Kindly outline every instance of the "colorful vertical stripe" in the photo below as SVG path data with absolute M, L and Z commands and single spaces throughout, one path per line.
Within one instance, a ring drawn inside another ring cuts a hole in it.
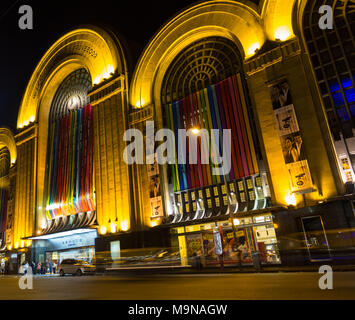
M 187 159 L 186 164 L 178 163 L 178 156 L 176 156 L 176 164 L 171 166 L 174 189 L 175 192 L 223 183 L 225 177 L 213 175 L 212 172 L 213 165 L 211 155 L 218 153 L 221 157 L 223 142 L 223 129 L 230 129 L 232 133 L 231 149 L 231 171 L 226 174 L 226 179 L 230 181 L 257 174 L 259 171 L 251 130 L 243 86 L 240 74 L 238 74 L 211 86 L 173 103 L 166 105 L 164 109 L 167 126 L 175 133 L 177 150 L 177 154 L 181 153 L 181 144 L 178 140 L 178 129 L 184 129 L 188 130 L 194 128 L 206 129 L 210 135 L 210 150 L 202 150 L 202 152 L 208 152 L 210 156 L 210 164 L 201 164 L 201 143 L 200 138 L 198 143 L 197 158 L 197 164 L 189 164 L 189 143 L 187 140 L 186 147 Z M 219 148 L 217 151 L 217 141 L 213 141 L 211 133 L 212 128 L 220 131 L 219 144 Z
M 63 118 L 52 123 L 49 130 L 48 165 L 47 196 L 47 218 L 52 219 L 59 216 L 68 215 L 95 210 L 95 199 L 93 163 L 93 113 L 92 106 L 89 105 L 81 109 L 74 111 Z

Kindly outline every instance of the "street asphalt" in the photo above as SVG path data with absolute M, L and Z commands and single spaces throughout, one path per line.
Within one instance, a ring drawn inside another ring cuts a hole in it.
M 137 276 L 129 275 L 102 275 L 75 277 L 70 275 L 65 277 L 51 276 L 33 276 L 33 289 L 19 289 L 20 276 L 0 276 L 0 300 L 26 300 L 30 299 L 41 300 L 88 300 L 205 300 L 309 300 L 340 299 L 351 300 L 355 299 L 355 272 L 333 272 L 333 290 L 320 290 L 319 285 L 319 280 L 322 275 L 314 272 L 286 272 L 272 273 L 222 274 L 191 274 L 141 275 Z

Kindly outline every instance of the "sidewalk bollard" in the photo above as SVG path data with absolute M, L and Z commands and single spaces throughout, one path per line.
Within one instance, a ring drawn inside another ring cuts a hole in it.
M 261 271 L 261 267 L 260 254 L 259 252 L 254 252 L 252 253 L 254 268 L 255 268 L 257 272 L 260 272 Z

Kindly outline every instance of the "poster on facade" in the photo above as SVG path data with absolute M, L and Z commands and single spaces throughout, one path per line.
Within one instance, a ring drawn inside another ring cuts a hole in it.
M 302 143 L 303 143 L 301 135 L 300 136 L 299 132 L 280 137 L 281 141 L 282 149 L 286 165 L 287 164 L 292 163 L 300 161 L 305 160 L 304 155 L 302 148 Z
M 292 104 L 292 97 L 290 91 L 289 85 L 286 79 L 278 84 L 274 85 L 270 88 L 270 93 L 273 107 L 274 111 L 286 106 L 288 106 Z
M 276 116 L 277 125 L 280 137 L 281 136 L 288 135 L 299 131 L 299 128 L 295 112 L 294 107 L 293 105 L 289 105 L 284 107 L 274 110 L 275 118 Z
M 162 197 L 160 196 L 153 198 L 150 199 L 151 207 L 151 217 L 153 218 L 162 217 L 163 215 L 163 210 Z
M 160 177 L 158 176 L 152 176 L 150 180 L 150 198 L 154 198 L 160 196 Z
M 304 190 L 309 190 L 313 189 L 313 185 L 307 161 L 303 160 L 298 162 L 287 164 L 287 167 L 291 181 L 291 187 L 293 192 L 300 192 Z
M 301 193 L 313 190 L 313 186 L 309 168 L 305 153 L 303 147 L 303 141 L 296 116 L 289 85 L 286 79 L 270 87 L 270 94 L 276 122 L 281 142 L 282 150 L 286 166 L 289 173 L 289 179 L 291 186 L 291 191 Z
M 163 206 L 161 194 L 160 189 L 160 185 L 159 166 L 155 160 L 155 154 L 153 154 L 149 157 L 152 157 L 152 164 L 147 164 L 147 172 L 149 184 L 150 203 L 151 207 L 151 217 L 153 218 L 162 217 L 163 215 Z
M 159 167 L 156 162 L 153 164 L 147 164 L 147 167 L 148 177 L 150 177 L 154 176 L 159 175 Z

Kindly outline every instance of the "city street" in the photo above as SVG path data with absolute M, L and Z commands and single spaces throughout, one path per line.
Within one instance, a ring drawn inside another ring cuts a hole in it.
M 34 276 L 33 281 L 33 290 L 19 290 L 19 282 L 20 276 L 6 276 L 0 277 L 0 299 L 68 299 L 141 300 L 170 300 L 174 299 L 183 300 L 197 300 L 201 299 L 208 300 L 268 300 L 313 299 L 317 300 L 328 299 L 355 299 L 355 272 L 334 272 L 334 290 L 321 290 L 318 286 L 320 274 L 307 272 L 303 273 L 294 273 L 229 274 L 196 274 L 182 275 L 174 274 L 166 275 L 114 276 L 102 275 L 77 277 L 69 276 L 64 277 Z

